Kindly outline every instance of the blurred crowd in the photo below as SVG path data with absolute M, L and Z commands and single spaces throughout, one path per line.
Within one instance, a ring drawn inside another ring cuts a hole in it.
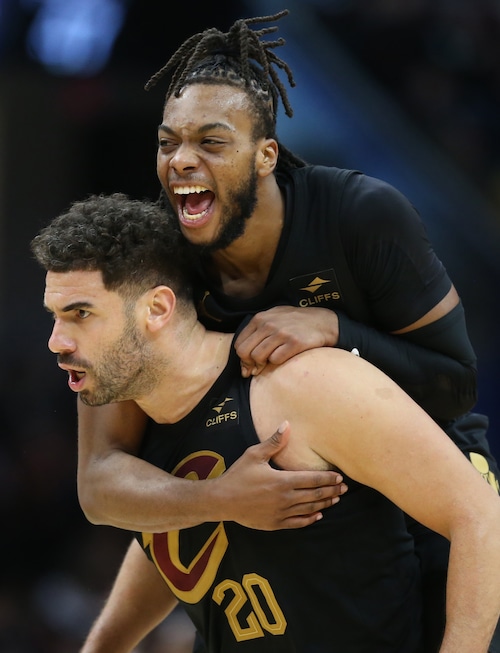
M 408 0 L 339 0 L 335 2 L 318 2 L 318 10 L 324 23 L 357 61 L 393 98 L 414 122 L 419 130 L 423 130 L 466 174 L 500 213 L 500 58 L 500 4 L 495 0 Z

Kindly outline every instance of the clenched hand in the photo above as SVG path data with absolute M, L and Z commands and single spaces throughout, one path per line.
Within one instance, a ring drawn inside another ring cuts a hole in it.
M 307 350 L 325 346 L 335 346 L 338 341 L 338 319 L 336 313 L 328 309 L 312 307 L 302 308 L 287 306 L 279 306 L 256 314 L 240 333 L 235 342 L 236 351 L 241 360 L 242 375 L 246 377 L 259 374 L 268 362 L 278 365 L 282 363 L 299 353 Z

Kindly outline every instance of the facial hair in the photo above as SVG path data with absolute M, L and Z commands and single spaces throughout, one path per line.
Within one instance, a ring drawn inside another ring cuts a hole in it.
M 136 327 L 131 318 L 127 317 L 124 329 L 120 337 L 102 351 L 100 357 L 94 364 L 84 361 L 78 362 L 72 358 L 73 364 L 86 370 L 93 383 L 93 389 L 84 389 L 79 394 L 83 403 L 89 406 L 98 406 L 121 401 L 137 399 L 150 393 L 156 385 L 165 367 L 164 363 Z M 65 363 L 70 364 L 69 358 L 65 358 Z
M 243 180 L 237 188 L 229 192 L 227 200 L 222 207 L 222 213 L 223 217 L 217 234 L 215 238 L 211 243 L 199 244 L 194 244 L 190 243 L 190 247 L 194 254 L 197 256 L 206 258 L 216 251 L 225 249 L 241 236 L 243 235 L 245 230 L 247 221 L 254 212 L 257 202 L 257 175 L 254 164 L 252 164 L 247 178 Z

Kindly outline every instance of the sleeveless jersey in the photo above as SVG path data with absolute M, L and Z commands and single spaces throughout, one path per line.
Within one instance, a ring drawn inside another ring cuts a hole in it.
M 282 304 L 304 307 L 322 307 L 344 312 L 350 317 L 384 331 L 394 331 L 416 321 L 442 299 L 450 289 L 451 283 L 444 267 L 432 249 L 423 224 L 414 208 L 402 194 L 389 184 L 356 171 L 320 166 L 306 166 L 278 175 L 278 182 L 285 196 L 285 224 L 265 288 L 255 297 L 242 299 L 225 295 L 201 273 L 196 285 L 199 318 L 208 328 L 233 332 L 245 316 Z
M 249 529 L 232 522 L 207 523 L 192 528 L 160 534 L 138 534 L 139 541 L 191 618 L 210 651 L 217 653 L 417 653 L 420 630 L 421 601 L 419 567 L 401 511 L 379 493 L 347 478 L 349 490 L 340 503 L 325 512 L 322 520 L 307 528 L 268 532 Z M 241 378 L 238 358 L 233 349 L 228 365 L 204 398 L 189 415 L 173 425 L 151 424 L 143 444 L 142 457 L 167 471 L 184 478 L 203 479 L 219 476 L 251 445 L 259 442 L 252 422 L 249 398 L 250 380 Z

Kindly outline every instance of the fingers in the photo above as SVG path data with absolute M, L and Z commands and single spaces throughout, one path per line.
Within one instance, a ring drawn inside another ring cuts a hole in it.
M 324 507 L 322 502 L 328 502 L 333 499 L 337 499 L 347 491 L 348 487 L 344 482 L 342 475 L 336 472 L 318 472 L 314 471 L 300 472 L 280 472 L 290 474 L 289 480 L 293 485 L 293 490 L 296 494 L 296 504 L 290 508 L 296 511 L 298 506 L 317 503 L 317 506 L 309 505 L 307 512 L 317 510 L 320 504 Z
M 289 440 L 290 434 L 290 426 L 289 422 L 285 420 L 270 437 L 259 444 L 255 445 L 259 450 L 263 457 L 262 460 L 268 461 L 286 446 Z
M 235 344 L 236 351 L 241 360 L 242 375 L 246 378 L 252 375 L 256 375 L 261 372 L 276 349 L 281 344 L 279 340 L 269 337 L 262 338 L 261 332 L 255 331 L 253 335 L 239 343 L 237 341 Z
M 346 491 L 347 487 L 343 482 L 343 478 L 340 473 L 333 471 L 288 471 L 282 470 L 280 473 L 282 482 L 287 484 L 292 491 L 308 492 L 308 496 L 297 498 L 297 503 L 301 503 L 328 498 L 338 497 Z M 272 458 L 288 444 L 291 431 L 290 423 L 285 419 L 270 437 L 250 448 L 259 452 L 262 461 L 268 462 Z
M 297 493 L 296 504 L 312 501 L 321 500 L 338 496 L 344 493 L 348 489 L 341 474 L 334 471 L 285 471 L 281 470 L 282 482 L 288 484 L 290 489 Z
M 335 496 L 328 496 L 320 499 L 316 499 L 305 503 L 300 503 L 290 508 L 289 513 L 280 524 L 280 528 L 286 529 L 297 528 L 301 528 L 305 526 L 310 525 L 322 519 L 324 510 L 331 507 L 340 501 L 340 496 L 347 491 L 347 486 L 342 483 L 335 487 L 338 494 Z
M 288 306 L 278 306 L 267 310 L 257 313 L 242 330 L 235 342 L 235 348 L 242 362 L 242 374 L 246 377 L 260 372 L 268 362 L 279 365 L 298 353 L 313 348 L 325 346 L 337 346 L 339 334 L 338 317 L 335 312 L 324 308 L 312 307 L 305 310 L 300 308 Z
M 304 515 L 300 516 L 292 517 L 288 519 L 280 525 L 280 529 L 296 529 L 305 527 L 310 525 L 322 519 L 323 514 L 320 512 L 309 515 Z
M 339 472 L 328 470 L 295 470 L 277 469 L 269 465 L 269 461 L 277 456 L 288 444 L 291 433 L 291 427 L 288 421 L 284 420 L 269 438 L 248 448 L 241 457 L 226 472 L 221 478 L 226 480 L 226 488 L 236 479 L 237 490 L 242 492 L 243 501 L 234 502 L 238 512 L 231 514 L 230 519 L 250 528 L 261 530 L 275 530 L 304 527 L 321 519 L 323 511 L 337 503 L 348 488 Z M 241 508 L 245 500 L 250 500 L 251 510 Z
M 295 310 L 288 307 L 279 307 L 256 314 L 240 333 L 235 342 L 235 349 L 242 362 L 242 375 L 246 377 L 260 373 L 268 361 L 278 365 L 300 351 L 299 343 L 293 334 L 294 328 L 290 329 L 289 318 L 283 323 L 283 314 Z M 278 310 L 279 319 L 275 319 Z
M 246 378 L 257 375 L 265 368 L 268 363 L 275 365 L 279 365 L 285 362 L 297 354 L 308 348 L 306 344 L 297 340 L 292 336 L 288 336 L 286 342 L 281 334 L 278 334 L 274 337 L 270 337 L 261 342 L 254 348 L 249 347 L 249 354 L 246 356 L 244 348 L 236 349 L 237 353 L 241 360 L 241 366 L 242 376 Z
M 265 367 L 267 363 L 261 364 L 257 364 L 253 362 L 247 363 L 241 361 L 241 373 L 243 378 L 248 378 L 251 376 L 257 376 Z

